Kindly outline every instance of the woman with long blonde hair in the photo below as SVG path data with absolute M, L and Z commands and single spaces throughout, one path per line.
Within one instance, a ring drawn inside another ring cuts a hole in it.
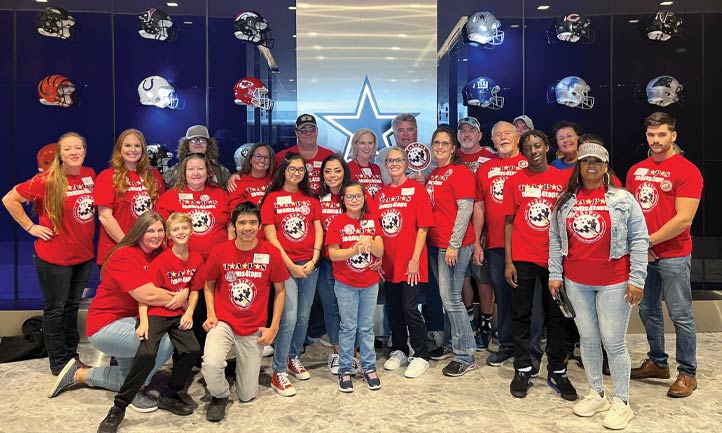
M 95 230 L 95 208 L 93 194 L 95 171 L 83 165 L 87 150 L 85 139 L 75 132 L 68 132 L 60 137 L 49 169 L 16 186 L 2 198 L 3 203 L 13 218 L 23 230 L 36 238 L 34 246 L 34 259 L 39 282 L 44 295 L 43 326 L 45 341 L 48 352 L 51 372 L 56 376 L 70 360 L 80 363 L 77 351 L 78 342 L 77 319 L 80 301 L 91 271 L 94 254 L 93 238 Z M 32 203 L 39 218 L 36 224 L 23 208 L 23 203 Z

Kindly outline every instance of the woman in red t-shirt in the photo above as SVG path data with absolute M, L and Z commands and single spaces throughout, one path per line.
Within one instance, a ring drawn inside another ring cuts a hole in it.
M 351 179 L 358 181 L 373 198 L 383 185 L 380 169 L 378 165 L 372 162 L 376 155 L 377 151 L 377 138 L 375 134 L 371 129 L 365 128 L 361 128 L 354 133 L 351 142 L 351 150 L 350 154 L 351 160 L 348 164 L 350 171 Z
M 248 201 L 258 205 L 263 197 L 268 186 L 271 182 L 274 172 L 273 159 L 274 161 L 274 151 L 269 145 L 260 142 L 255 144 L 250 148 L 241 168 L 237 173 L 231 176 L 228 183 L 229 201 L 229 210 L 231 213 L 238 204 Z M 259 239 L 263 239 L 263 231 L 259 231 Z
M 141 131 L 134 129 L 127 129 L 118 136 L 112 152 L 110 167 L 99 174 L 95 183 L 95 202 L 98 208 L 99 221 L 102 225 L 99 235 L 96 262 L 101 266 L 110 251 L 132 226 L 138 217 L 148 210 L 153 210 L 159 197 L 166 190 L 162 178 L 158 170 L 151 166 L 148 158 L 146 141 Z
M 60 137 L 49 169 L 16 186 L 4 196 L 3 203 L 15 221 L 28 233 L 36 238 L 34 246 L 34 260 L 39 282 L 44 295 L 43 330 L 52 374 L 58 375 L 66 364 L 79 359 L 77 348 L 79 340 L 77 329 L 77 320 L 79 305 L 91 271 L 94 253 L 93 242 L 95 223 L 93 194 L 95 171 L 83 165 L 87 150 L 85 139 L 77 133 L 69 132 Z M 38 224 L 34 223 L 24 210 L 23 203 L 32 203 L 38 215 Z

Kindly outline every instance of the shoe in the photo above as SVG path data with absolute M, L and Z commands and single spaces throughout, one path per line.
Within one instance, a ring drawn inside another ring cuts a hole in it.
M 683 373 L 679 373 L 677 378 L 673 384 L 670 387 L 667 393 L 668 397 L 680 398 L 687 397 L 691 395 L 693 391 L 697 389 L 697 384 L 696 377 L 688 375 Z
M 490 366 L 499 367 L 503 365 L 506 360 L 513 358 L 513 353 L 499 351 L 497 352 L 493 352 L 488 356 L 486 360 L 486 364 Z
M 489 345 L 491 340 L 491 334 L 481 330 L 475 335 L 475 339 L 476 347 L 477 351 L 481 351 L 488 350 Z
M 456 360 L 452 360 L 447 366 L 442 369 L 442 373 L 447 376 L 452 377 L 456 377 L 464 375 L 465 373 L 476 369 L 478 365 L 474 362 L 467 364 Z
M 624 402 L 619 398 L 615 396 L 612 399 L 611 407 L 604 419 L 603 423 L 604 427 L 614 430 L 620 430 L 626 428 L 630 420 L 633 418 L 634 414 L 628 404 Z
M 631 369 L 630 376 L 631 379 L 645 379 L 649 378 L 670 379 L 670 371 L 668 366 L 661 367 L 657 365 L 650 359 L 645 359 L 639 367 Z
M 328 366 L 332 375 L 339 375 L 339 362 L 340 358 L 338 354 L 334 353 L 330 353 L 328 359 Z
M 363 376 L 369 390 L 377 390 L 381 388 L 381 382 L 375 369 L 372 370 L 364 371 Z
M 408 364 L 408 359 L 407 355 L 400 350 L 394 350 L 389 356 L 389 357 L 382 367 L 386 370 L 395 370 L 400 368 Z
M 228 403 L 228 398 L 219 398 L 213 397 L 208 407 L 206 415 L 206 419 L 211 422 L 218 422 L 224 419 L 225 415 L 225 409 Z
M 75 374 L 78 369 L 78 366 L 74 358 L 67 362 L 63 369 L 58 373 L 57 378 L 53 384 L 49 389 L 47 395 L 48 398 L 54 398 L 62 392 L 66 390 L 74 384 L 74 378 Z
M 187 416 L 193 414 L 193 408 L 182 400 L 177 396 L 168 397 L 161 395 L 158 400 L 158 408 L 169 411 L 176 415 L 183 416 Z
M 125 411 L 119 407 L 114 405 L 109 411 L 105 418 L 103 419 L 98 428 L 97 433 L 116 433 L 119 426 L 124 419 Z
M 296 395 L 296 391 L 290 382 L 287 373 L 283 373 L 273 372 L 272 376 L 271 387 L 280 395 L 288 397 Z
M 526 397 L 528 390 L 532 385 L 531 380 L 531 371 L 525 371 L 515 370 L 515 374 L 513 379 L 510 385 L 510 391 L 511 395 L 517 398 L 522 398 Z
M 133 410 L 140 413 L 147 413 L 155 411 L 158 409 L 158 404 L 155 399 L 148 395 L 144 390 L 140 390 L 135 396 L 132 401 L 128 407 Z
M 432 342 L 433 342 L 436 347 L 441 347 L 443 344 L 444 339 L 444 335 L 443 331 L 427 331 L 427 339 Z
M 350 393 L 354 391 L 353 383 L 350 374 L 341 374 L 337 377 L 339 377 L 339 390 L 342 392 L 346 393 Z
M 264 346 L 263 349 L 262 356 L 265 357 L 269 357 L 273 355 L 274 354 L 274 350 L 273 346 L 267 345 L 268 346 Z
M 592 417 L 595 413 L 607 411 L 612 406 L 606 397 L 600 396 L 598 392 L 590 388 L 589 394 L 582 400 L 573 406 L 573 411 L 577 416 L 584 417 Z
M 429 362 L 423 358 L 413 357 L 409 357 L 408 360 L 408 366 L 405 371 L 404 376 L 407 378 L 417 378 L 421 376 L 429 367 Z
M 80 359 L 79 355 L 75 355 L 74 359 L 78 367 L 78 368 L 85 369 L 89 369 L 93 367 L 89 365 L 82 362 Z
M 539 367 L 532 365 L 530 373 L 530 377 L 532 378 L 536 378 L 539 377 Z
M 311 377 L 309 372 L 305 368 L 298 357 L 294 357 L 288 361 L 287 366 L 288 371 L 297 379 L 302 380 L 307 380 Z
M 435 349 L 430 351 L 429 352 L 430 358 L 433 360 L 442 360 L 450 358 L 454 356 L 454 354 L 452 350 L 443 347 L 439 347 Z
M 569 401 L 573 401 L 577 400 L 578 396 L 576 390 L 570 381 L 565 370 L 565 372 L 561 373 L 548 372 L 547 384 L 559 394 L 564 399 Z

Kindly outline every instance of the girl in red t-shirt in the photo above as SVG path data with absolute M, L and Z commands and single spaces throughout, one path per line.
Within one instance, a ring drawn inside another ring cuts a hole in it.
M 93 194 L 95 171 L 83 166 L 87 150 L 85 139 L 77 133 L 69 132 L 60 137 L 49 169 L 16 186 L 4 196 L 3 203 L 13 218 L 26 232 L 35 237 L 35 264 L 39 282 L 45 298 L 43 313 L 43 332 L 48 352 L 51 372 L 56 376 L 74 358 L 79 364 L 77 321 L 79 305 L 92 268 L 93 248 L 93 237 L 95 229 L 95 209 Z M 33 223 L 22 205 L 31 201 L 38 215 L 38 224 Z
M 374 132 L 368 128 L 361 128 L 354 133 L 351 142 L 351 150 L 350 154 L 351 160 L 348 164 L 350 171 L 351 179 L 359 181 L 373 198 L 383 185 L 380 169 L 378 165 L 372 162 L 376 155 L 377 145 L 377 138 Z

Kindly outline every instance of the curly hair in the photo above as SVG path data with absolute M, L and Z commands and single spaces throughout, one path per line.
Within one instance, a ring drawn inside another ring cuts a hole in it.
M 219 156 L 219 148 L 217 143 L 214 138 L 208 137 L 210 138 L 206 138 L 207 143 L 207 147 L 205 155 L 209 160 L 213 161 L 217 161 Z M 189 146 L 189 140 L 184 135 L 179 141 L 178 152 L 177 156 L 180 161 L 184 160 L 186 156 L 190 153 Z
M 160 193 L 159 186 L 153 172 L 153 167 L 151 166 L 147 152 L 147 143 L 144 136 L 140 130 L 130 128 L 121 132 L 117 139 L 113 148 L 110 163 L 110 167 L 114 170 L 113 179 L 113 183 L 116 189 L 118 197 L 123 197 L 129 188 L 128 170 L 122 158 L 121 151 L 124 140 L 131 135 L 135 135 L 141 143 L 141 147 L 142 155 L 136 166 L 136 172 L 145 186 L 153 203 L 156 203 Z
M 207 171 L 206 186 L 218 187 L 218 184 L 213 180 L 211 163 L 208 159 L 199 154 L 191 154 L 181 161 L 178 166 L 178 175 L 174 186 L 179 192 L 187 189 L 186 169 L 189 161 L 195 159 L 203 160 Z

